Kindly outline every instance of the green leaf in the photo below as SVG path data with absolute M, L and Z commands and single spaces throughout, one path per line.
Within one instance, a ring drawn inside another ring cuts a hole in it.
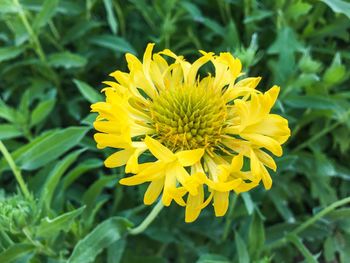
M 112 244 L 118 240 L 122 238 L 123 235 L 127 233 L 127 230 L 130 226 L 130 222 L 123 218 L 119 217 L 113 217 L 106 220 L 101 223 L 91 232 L 83 239 L 78 242 L 73 251 L 72 254 L 66 263 L 79 263 L 83 262 L 86 263 L 93 262 L 97 255 L 101 253 L 103 249 L 108 248 Z
M 4 119 L 10 122 L 15 122 L 16 116 L 15 117 L 16 113 L 15 110 L 7 105 L 0 99 L 0 118 Z
M 324 255 L 326 262 L 331 262 L 335 261 L 336 253 L 336 247 L 334 239 L 334 237 L 331 237 L 331 236 L 327 238 L 324 243 Z
M 117 33 L 118 25 L 118 23 L 113 10 L 113 4 L 112 0 L 103 0 L 104 4 L 107 14 L 107 20 L 112 32 L 115 34 Z
M 215 254 L 202 254 L 198 260 L 197 263 L 229 263 L 230 261 L 229 259 L 224 256 Z
M 99 197 L 103 189 L 109 184 L 111 184 L 116 185 L 117 181 L 116 180 L 117 176 L 109 176 L 107 177 L 102 177 L 95 181 L 84 194 L 82 198 L 83 203 L 87 205 L 87 208 L 84 213 L 84 219 L 85 217 L 87 223 L 89 223 L 93 221 L 93 217 L 94 215 L 93 211 L 96 205 L 97 198 Z
M 275 63 L 274 69 L 276 77 L 275 81 L 282 82 L 282 83 L 296 70 L 295 65 L 295 52 L 303 50 L 303 47 L 299 41 L 296 33 L 293 28 L 289 27 L 282 27 L 278 32 L 275 40 L 272 44 L 267 51 L 270 54 L 277 54 L 279 55 L 278 59 L 277 64 Z
M 2 140 L 19 137 L 23 134 L 22 133 L 18 128 L 11 124 L 0 124 L 0 140 Z
M 94 103 L 103 100 L 102 96 L 96 90 L 86 83 L 82 81 L 75 79 L 73 81 L 78 88 L 80 92 L 86 100 L 90 102 L 90 103 Z
M 334 221 L 337 220 L 346 219 L 350 217 L 350 208 L 341 208 L 343 209 L 338 209 L 331 212 L 325 217 L 329 219 L 330 219 Z
M 55 13 L 59 0 L 45 0 L 41 7 L 41 9 L 39 13 L 36 16 L 33 23 L 33 29 L 36 30 L 46 25 Z
M 32 148 L 39 144 L 47 138 L 56 132 L 59 132 L 56 130 L 50 130 L 52 131 L 47 131 L 37 137 L 29 143 L 25 144 L 24 146 L 20 147 L 13 152 L 11 154 L 15 161 L 17 161 L 20 156 L 28 151 Z M 2 171 L 4 169 L 9 169 L 8 163 L 3 159 L 0 164 L 0 171 Z
M 258 258 L 261 251 L 261 249 L 265 243 L 265 231 L 263 222 L 258 213 L 255 213 L 252 218 L 248 234 L 248 240 L 250 255 L 254 255 Z
M 214 32 L 219 35 L 224 36 L 225 36 L 225 31 L 224 27 L 214 20 L 209 18 L 205 18 L 203 24 L 205 25 Z
M 22 47 L 11 46 L 9 47 L 1 47 L 0 50 L 0 62 L 5 62 L 3 61 L 9 60 L 15 58 L 21 54 L 24 50 L 24 48 Z M 1 6 L 0 8 L 1 10 Z
M 124 53 L 128 53 L 136 54 L 136 53 L 135 49 L 131 46 L 131 44 L 124 39 L 116 36 L 110 35 L 103 35 L 92 38 L 90 41 L 91 43 L 101 47 L 111 49 L 112 51 Z
M 346 15 L 350 20 L 350 3 L 346 2 L 342 0 L 320 0 L 323 2 L 327 5 L 336 13 L 340 13 Z
M 66 189 L 83 174 L 86 172 L 90 171 L 97 168 L 102 167 L 103 163 L 103 161 L 99 159 L 88 159 L 81 162 L 78 165 L 68 173 L 63 180 L 63 189 Z
M 51 200 L 54 194 L 54 192 L 58 184 L 60 179 L 68 168 L 78 157 L 84 150 L 83 148 L 82 150 L 78 150 L 72 153 L 56 164 L 56 165 L 49 175 L 44 185 L 43 184 L 43 189 L 40 197 L 41 201 L 41 203 L 45 203 L 46 209 L 50 207 Z
M 238 255 L 238 262 L 241 263 L 249 263 L 250 261 L 250 260 L 246 245 L 244 241 L 241 237 L 238 232 L 235 232 L 235 240 L 236 248 Z
M 338 113 L 341 116 L 344 111 L 341 107 L 337 102 L 337 100 L 332 98 L 331 96 L 311 95 L 289 95 L 284 101 L 285 101 L 285 103 L 294 108 L 308 109 L 308 108 L 312 109 L 323 110 L 331 110 Z
M 328 67 L 324 74 L 323 79 L 326 85 L 329 86 L 336 85 L 342 83 L 346 78 L 347 69 L 346 68 L 341 62 L 341 58 L 339 53 L 336 53 L 334 57 L 333 61 L 330 67 Z
M 50 66 L 55 67 L 63 67 L 67 69 L 75 67 L 81 67 L 85 66 L 87 62 L 86 58 L 76 54 L 66 51 L 62 52 L 56 53 L 50 55 L 48 58 L 48 62 Z
M 96 119 L 97 113 L 92 113 L 88 114 L 85 118 L 81 120 L 81 124 L 88 125 L 86 126 L 93 127 L 93 124 Z
M 56 131 L 37 143 L 32 144 L 32 147 L 28 147 L 18 158 L 15 158 L 21 169 L 28 170 L 33 170 L 43 166 L 53 160 L 60 157 L 63 154 L 78 144 L 83 137 L 87 133 L 87 128 L 79 127 L 72 127 L 57 131 Z
M 1 253 L 0 254 L 0 262 L 9 263 L 14 262 L 12 261 L 17 260 L 35 251 L 35 246 L 31 244 L 19 243 L 12 245 L 12 246 Z
M 36 235 L 45 238 L 49 238 L 57 234 L 61 231 L 68 232 L 70 229 L 71 225 L 73 222 L 73 220 L 81 214 L 85 208 L 85 206 L 79 208 L 69 212 L 63 214 L 53 219 L 49 219 L 48 217 L 42 219 L 37 229 Z
M 62 43 L 65 44 L 72 42 L 78 39 L 83 37 L 89 32 L 93 29 L 94 29 L 101 26 L 103 24 L 102 23 L 95 21 L 91 20 L 87 21 L 85 19 L 81 21 L 79 21 L 65 32 L 65 34 L 62 39 Z
M 299 17 L 305 16 L 312 8 L 312 5 L 301 1 L 296 1 L 298 2 L 291 3 L 288 7 L 286 14 L 287 16 L 292 18 L 292 19 L 296 21 L 300 18 Z
M 273 15 L 274 14 L 273 12 L 268 10 L 256 9 L 253 13 L 246 17 L 245 18 L 243 22 L 246 24 L 251 23 L 253 22 L 262 20 Z
M 120 263 L 126 246 L 126 240 L 124 239 L 120 239 L 115 242 L 111 244 L 108 248 L 107 253 L 107 263 Z
M 284 220 L 290 223 L 294 223 L 295 222 L 295 218 L 293 214 L 293 213 L 289 207 L 287 202 L 283 202 L 282 200 L 284 200 L 283 197 L 278 194 L 277 189 L 276 191 L 272 190 L 269 194 L 271 200 L 275 206 L 280 215 L 284 218 Z
M 46 119 L 49 115 L 53 109 L 55 105 L 56 101 L 56 99 L 52 98 L 54 99 L 50 99 L 43 101 L 41 101 L 32 112 L 31 115 L 30 122 L 30 126 L 32 127 L 40 123 Z
M 302 242 L 300 238 L 294 234 L 289 234 L 288 236 L 287 234 L 287 239 L 294 244 L 296 248 L 300 251 L 305 258 L 306 262 L 311 263 L 316 263 L 318 262 L 317 259 L 308 249 Z
M 242 197 L 246 208 L 249 215 L 251 215 L 253 213 L 254 209 L 255 206 L 253 200 L 252 202 L 251 196 L 249 192 L 245 192 L 241 194 Z
M 181 6 L 191 15 L 191 17 L 194 21 L 203 22 L 204 22 L 205 18 L 202 14 L 200 9 L 194 4 L 190 2 L 184 1 L 185 2 L 180 2 Z
M 19 7 L 14 4 L 13 0 L 1 0 L 0 3 L 0 14 L 12 13 L 16 13 L 19 12 Z

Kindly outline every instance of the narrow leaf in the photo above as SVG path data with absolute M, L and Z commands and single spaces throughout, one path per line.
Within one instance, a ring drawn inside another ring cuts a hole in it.
M 136 53 L 135 49 L 131 46 L 131 44 L 124 39 L 116 36 L 110 35 L 102 35 L 92 38 L 90 41 L 91 43 L 104 48 L 108 48 L 116 52 L 126 53 L 128 52 L 133 54 L 137 54 Z
M 58 67 L 56 68 L 62 67 L 67 69 L 75 67 L 82 67 L 86 65 L 87 61 L 88 60 L 84 57 L 80 56 L 80 55 L 65 51 L 65 52 L 56 53 L 52 54 L 48 57 L 48 61 L 51 66 L 54 67 Z
M 35 143 L 19 156 L 16 161 L 22 169 L 27 170 L 33 170 L 38 168 L 61 156 L 63 154 L 78 144 L 85 134 L 86 134 L 87 130 L 86 128 L 76 127 L 70 127 L 53 133 L 39 142 Z
M 40 11 L 37 15 L 34 20 L 33 25 L 34 30 L 36 30 L 46 25 L 54 14 L 55 14 L 58 3 L 58 0 L 45 0 L 41 7 L 41 9 Z
M 327 5 L 336 13 L 340 13 L 346 15 L 350 20 L 350 3 L 342 0 L 320 0 L 323 2 Z
M 67 263 L 80 263 L 82 262 L 86 263 L 93 262 L 97 255 L 101 253 L 103 249 L 107 248 L 113 243 L 121 238 L 127 231 L 127 228 L 131 225 L 126 219 L 119 217 L 112 217 L 102 222 L 98 226 L 76 245 Z
M 0 124 L 0 140 L 8 139 L 13 138 L 14 138 L 18 137 L 22 135 L 22 133 L 18 128 L 13 125 L 9 124 Z
M 241 263 L 249 263 L 250 261 L 249 256 L 245 242 L 241 237 L 238 232 L 235 232 L 235 240 L 236 248 L 238 255 L 238 262 Z
M 22 47 L 10 46 L 12 47 L 1 47 L 0 50 L 0 62 L 1 62 L 15 58 L 21 54 L 24 50 L 24 48 Z
M 63 214 L 53 219 L 50 219 L 47 217 L 41 220 L 40 224 L 38 227 L 36 234 L 38 236 L 46 238 L 52 237 L 53 235 L 57 234 L 61 231 L 68 232 L 70 229 L 70 227 L 73 222 L 73 220 L 81 214 L 85 208 L 85 206 L 79 208 L 69 212 Z
M 15 261 L 13 260 L 19 259 L 30 253 L 31 253 L 35 250 L 35 246 L 30 244 L 20 243 L 19 244 L 15 244 L 6 250 L 1 253 L 0 254 L 0 262 L 5 262 L 9 263 Z
M 40 123 L 46 119 L 49 115 L 53 109 L 56 102 L 56 99 L 50 99 L 48 100 L 47 100 L 40 102 L 32 112 L 31 115 L 31 120 L 30 125 L 31 127 L 36 125 Z
M 306 262 L 311 263 L 316 263 L 318 262 L 316 258 L 308 249 L 302 242 L 299 237 L 294 234 L 289 234 L 288 236 L 287 234 L 287 239 L 294 244 L 296 248 L 300 251 L 305 258 Z
M 73 81 L 78 88 L 80 92 L 86 100 L 90 102 L 90 103 L 94 103 L 102 100 L 102 97 L 96 90 L 86 83 L 82 81 L 75 79 Z
M 113 10 L 113 4 L 112 0 L 103 0 L 107 15 L 107 20 L 112 32 L 115 34 L 117 33 L 117 31 L 118 23 Z
M 82 150 L 78 150 L 72 153 L 65 158 L 61 161 L 57 163 L 57 164 L 48 176 L 48 177 L 44 185 L 43 184 L 43 189 L 41 195 L 41 203 L 45 203 L 47 209 L 50 206 L 51 200 L 54 194 L 54 192 L 60 179 L 64 173 L 68 168 L 78 157 L 84 150 L 85 149 Z

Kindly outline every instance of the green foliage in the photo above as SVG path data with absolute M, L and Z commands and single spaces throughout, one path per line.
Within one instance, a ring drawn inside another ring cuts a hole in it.
M 10 152 L 33 196 L 25 197 L 18 193 L 19 189 L 9 163 L 0 155 L 0 262 L 208 262 L 341 262 L 348 262 L 350 257 L 350 213 L 348 207 L 340 208 L 339 200 L 350 195 L 350 93 L 349 89 L 350 41 L 350 3 L 345 0 L 280 0 L 276 1 L 238 0 L 164 0 L 102 0 L 0 0 L 0 139 Z M 109 80 L 108 74 L 117 69 L 126 70 L 124 53 L 129 52 L 141 57 L 147 42 L 155 42 L 157 51 L 167 47 L 191 60 L 198 57 L 198 49 L 217 52 L 229 51 L 242 60 L 246 75 L 264 77 L 258 89 L 265 90 L 275 84 L 281 86 L 281 94 L 274 110 L 289 120 L 292 136 L 284 147 L 284 156 L 277 159 L 278 173 L 273 175 L 273 189 L 267 192 L 261 187 L 234 198 L 228 214 L 222 218 L 215 218 L 210 208 L 206 209 L 197 221 L 191 224 L 184 224 L 183 209 L 174 206 L 164 209 L 153 224 L 141 235 L 127 235 L 130 222 L 140 223 L 151 209 L 142 206 L 142 189 L 123 187 L 116 183 L 123 175 L 120 169 L 107 170 L 103 168 L 104 154 L 96 150 L 91 123 L 96 116 L 90 113 L 90 104 L 101 100 L 102 81 Z M 318 211 L 327 211 L 319 216 Z

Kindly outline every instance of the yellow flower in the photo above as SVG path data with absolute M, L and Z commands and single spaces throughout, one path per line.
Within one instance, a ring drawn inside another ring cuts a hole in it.
M 169 206 L 173 200 L 180 205 L 185 207 L 185 222 L 195 221 L 202 209 L 212 202 L 216 216 L 223 216 L 228 209 L 229 195 L 232 191 L 237 194 L 248 191 L 257 186 L 262 181 L 266 189 L 271 189 L 272 181 L 267 168 L 276 171 L 276 165 L 270 154 L 282 156 L 282 145 L 290 135 L 287 120 L 278 115 L 270 113 L 279 93 L 279 87 L 275 86 L 263 93 L 255 89 L 261 78 L 247 78 L 236 81 L 241 75 L 241 62 L 229 53 L 212 54 L 201 51 L 202 56 L 191 64 L 167 49 L 158 53 L 152 54 L 154 44 L 148 44 L 142 62 L 131 54 L 126 54 L 129 72 L 114 71 L 111 75 L 116 81 L 104 82 L 108 87 L 103 90 L 106 96 L 106 102 L 99 102 L 92 105 L 92 111 L 99 114 L 94 124 L 95 129 L 100 132 L 94 135 L 98 148 L 112 147 L 118 150 L 105 160 L 106 167 L 117 167 L 125 165 L 125 172 L 132 175 L 119 180 L 122 185 L 136 185 L 150 182 L 144 197 L 144 203 L 148 205 L 153 203 L 160 197 L 164 205 Z M 206 63 L 211 63 L 214 67 L 214 75 L 201 76 L 199 72 Z M 144 154 L 151 155 L 149 162 L 139 163 L 139 157 Z

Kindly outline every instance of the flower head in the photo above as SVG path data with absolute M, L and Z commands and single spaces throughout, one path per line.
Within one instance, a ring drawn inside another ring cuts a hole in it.
M 125 172 L 132 175 L 119 180 L 122 185 L 136 185 L 148 182 L 149 185 L 144 197 L 144 204 L 153 204 L 162 193 L 162 201 L 167 207 L 173 201 L 186 208 L 185 222 L 195 221 L 202 209 L 212 202 L 216 216 L 223 216 L 227 210 L 230 191 L 241 193 L 256 187 L 262 181 L 266 189 L 271 188 L 272 181 L 267 168 L 276 170 L 276 165 L 271 155 L 282 156 L 282 145 L 290 135 L 287 120 L 278 115 L 270 113 L 279 93 L 279 87 L 275 86 L 263 93 L 255 89 L 261 78 L 247 78 L 237 81 L 241 74 L 241 62 L 229 53 L 212 54 L 201 51 L 202 56 L 191 64 L 167 49 L 152 55 L 153 44 L 148 44 L 142 62 L 131 54 L 126 54 L 129 72 L 114 71 L 111 75 L 117 81 L 104 83 L 109 86 L 103 90 L 106 96 L 106 102 L 99 102 L 92 105 L 92 111 L 99 114 L 94 124 L 96 131 L 95 138 L 98 148 L 112 147 L 118 150 L 105 160 L 106 167 L 117 167 L 125 165 Z M 204 65 L 211 63 L 214 67 L 214 75 L 209 74 L 201 76 L 199 72 Z M 141 154 L 151 154 L 156 160 L 143 163 L 138 162 Z

